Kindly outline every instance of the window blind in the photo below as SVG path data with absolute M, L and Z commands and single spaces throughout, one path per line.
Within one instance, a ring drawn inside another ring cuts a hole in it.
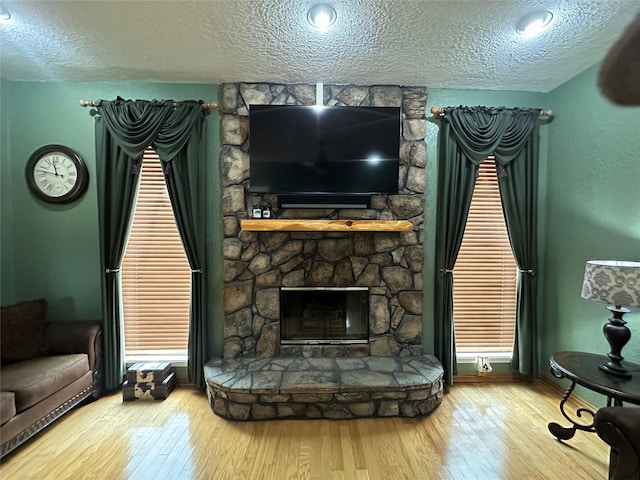
M 516 293 L 516 280 L 517 268 L 511 249 L 502 210 L 494 158 L 489 158 L 480 165 L 460 252 L 454 268 L 454 317 L 456 349 L 458 353 L 511 353 L 513 348 L 515 325 Z
M 189 266 L 177 228 L 166 187 L 159 158 L 152 148 L 144 152 L 140 184 L 130 235 L 122 265 L 122 286 L 124 318 L 125 358 L 150 356 L 163 357 L 168 360 L 182 357 L 186 358 L 188 337 L 191 275 Z

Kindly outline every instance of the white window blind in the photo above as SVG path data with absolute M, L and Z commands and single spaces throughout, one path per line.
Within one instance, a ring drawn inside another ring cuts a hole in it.
M 151 149 L 147 149 L 143 158 L 139 191 L 131 231 L 122 266 L 122 281 L 125 336 L 125 357 L 129 359 L 141 357 L 158 357 L 166 360 L 186 358 L 189 322 L 190 288 L 190 269 L 176 225 L 162 172 L 159 156 Z
M 494 159 L 490 158 L 480 165 L 462 245 L 454 270 L 454 316 L 456 351 L 460 353 L 511 353 L 513 348 L 515 325 L 516 293 L 516 280 L 517 268 L 511 249 L 502 210 Z

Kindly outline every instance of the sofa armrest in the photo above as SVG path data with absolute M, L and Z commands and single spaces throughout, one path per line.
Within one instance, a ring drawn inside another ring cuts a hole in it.
M 89 364 L 92 371 L 96 370 L 96 363 L 100 361 L 102 350 L 101 323 L 92 321 L 52 321 L 45 322 L 44 333 L 44 342 L 47 355 L 59 355 L 77 353 L 86 353 L 88 356 Z
M 598 410 L 595 415 L 594 424 L 598 436 L 611 447 L 609 479 L 614 480 L 640 479 L 640 408 L 628 407 L 606 407 Z

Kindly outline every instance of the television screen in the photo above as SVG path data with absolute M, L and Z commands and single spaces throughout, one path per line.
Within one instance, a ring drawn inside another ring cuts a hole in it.
M 398 192 L 399 148 L 400 136 L 400 107 L 323 107 L 268 105 L 251 105 L 249 110 L 250 160 L 250 192 L 257 193 L 299 194 L 392 194 Z

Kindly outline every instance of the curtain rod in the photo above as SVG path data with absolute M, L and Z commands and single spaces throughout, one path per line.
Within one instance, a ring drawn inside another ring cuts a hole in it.
M 445 111 L 445 107 L 431 107 L 430 112 L 437 118 L 441 116 L 444 112 Z M 550 117 L 554 114 L 552 110 L 540 110 L 539 113 L 540 116 Z
M 213 102 L 209 103 L 202 103 L 201 105 L 203 109 L 207 112 L 207 114 L 214 110 L 218 108 L 218 103 L 216 102 Z M 82 107 L 93 106 L 91 107 L 96 106 L 95 102 L 91 100 L 84 100 L 82 99 L 78 101 Z M 174 103 L 174 107 L 176 104 L 178 103 Z

